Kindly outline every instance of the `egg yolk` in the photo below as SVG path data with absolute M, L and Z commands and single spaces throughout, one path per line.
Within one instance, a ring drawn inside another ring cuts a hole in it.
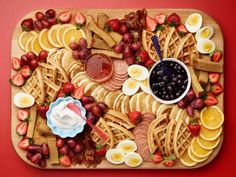
M 194 15 L 190 17 L 188 21 L 188 23 L 190 26 L 194 26 L 198 23 L 199 19 L 200 18 L 196 15 Z
M 122 155 L 119 153 L 115 153 L 111 155 L 111 159 L 114 161 L 117 161 L 118 162 L 122 160 Z
M 145 85 L 143 86 L 146 86 L 147 88 L 148 84 L 147 80 L 145 80 L 141 82 Z
M 201 34 L 202 39 L 203 38 L 206 38 L 210 36 L 211 30 L 207 28 L 203 30 Z
M 136 82 L 135 81 L 132 81 L 128 82 L 128 87 L 131 89 L 135 88 L 136 84 Z
M 134 68 L 131 70 L 131 74 L 134 78 L 139 76 L 143 73 L 142 72 L 140 69 Z
M 209 52 L 212 50 L 212 46 L 211 43 L 210 43 L 207 42 L 203 44 L 203 47 L 204 51 Z
M 27 97 L 21 97 L 19 100 L 20 105 L 24 107 L 30 105 L 31 104 L 31 100 Z
M 126 152 L 132 152 L 133 151 L 133 147 L 130 145 L 127 145 L 123 146 L 123 151 Z
M 128 165 L 129 164 L 132 166 L 137 166 L 140 162 L 141 161 L 137 158 L 133 157 L 134 158 L 130 158 L 128 161 Z

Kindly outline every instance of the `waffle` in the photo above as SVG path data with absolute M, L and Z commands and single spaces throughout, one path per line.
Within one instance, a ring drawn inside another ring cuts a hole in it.
M 52 60 L 48 60 L 50 64 L 56 67 L 57 71 L 57 76 L 55 84 L 59 86 L 63 84 L 64 83 L 69 81 L 69 78 L 66 72 L 59 64 Z
M 178 159 L 187 149 L 190 145 L 191 141 L 191 134 L 188 129 L 188 127 L 184 120 L 183 119 L 179 119 L 177 123 L 176 122 L 176 127 L 174 131 L 173 143 L 174 151 L 175 154 Z
M 50 64 L 45 63 L 41 63 L 39 64 L 40 68 L 41 71 L 43 76 L 45 77 L 45 76 L 51 81 L 54 83 L 56 83 L 57 72 L 57 68 L 54 66 Z
M 171 119 L 167 127 L 166 133 L 165 146 L 165 152 L 168 156 L 174 154 L 173 143 L 174 130 L 175 130 L 176 123 L 175 119 Z
M 163 54 L 163 58 L 169 58 L 173 57 L 176 50 L 180 44 L 181 40 L 181 39 L 178 33 L 175 28 L 176 27 L 170 27 L 170 29 L 165 41 L 164 46 Z
M 122 126 L 112 122 L 110 122 L 108 120 L 107 124 L 110 128 L 113 134 L 114 139 L 114 143 L 117 144 L 123 140 L 128 139 L 134 139 L 134 137 L 132 133 L 130 133 L 132 132 L 128 130 L 122 127 Z
M 55 100 L 57 97 L 57 95 L 60 89 L 60 86 L 58 86 L 55 84 L 50 80 L 46 77 L 44 77 L 44 81 L 46 90 L 46 96 L 45 100 L 47 103 L 51 103 L 51 102 L 55 101 Z
M 154 153 L 158 147 L 163 153 L 163 152 L 165 148 L 165 139 L 167 127 L 167 114 L 163 114 L 155 119 L 150 125 L 148 129 L 148 142 L 149 148 L 151 153 Z
M 46 95 L 45 89 L 45 85 L 43 81 L 43 76 L 40 69 L 38 68 L 32 73 L 31 77 L 30 77 L 22 88 L 26 93 L 31 94 L 34 98 L 36 102 L 38 105 L 44 103 Z
M 160 60 L 158 55 L 157 55 L 154 47 L 152 43 L 151 37 L 155 34 L 149 31 L 143 30 L 142 35 L 142 43 L 144 48 L 148 53 L 150 58 L 156 61 L 158 61 Z M 169 31 L 169 27 L 165 25 L 163 25 L 163 29 L 162 30 L 158 30 L 156 34 L 158 38 L 159 40 L 161 52 L 163 53 L 164 46 L 167 35 Z
M 187 64 L 189 63 L 192 56 L 199 56 L 199 54 L 197 50 L 196 43 L 195 39 L 192 33 L 188 33 L 181 41 L 181 42 L 176 51 L 175 50 L 174 58 L 176 58 Z
M 172 108 L 175 106 L 171 104 L 172 105 L 170 105 L 163 104 L 159 106 L 156 112 L 156 117 L 158 117 L 165 113 L 167 113 L 167 117 L 169 118 L 170 112 L 171 114 Z
M 105 120 L 102 118 L 100 118 L 96 124 L 97 127 L 104 131 L 104 133 L 106 133 L 109 137 L 108 141 L 104 142 L 95 131 L 92 131 L 91 133 L 91 137 L 94 142 L 98 145 L 106 146 L 104 145 L 106 145 L 108 149 L 110 149 L 114 147 L 114 139 L 113 134 L 110 128 L 107 124 Z
M 109 109 L 111 110 L 108 110 L 106 114 L 104 115 L 104 119 L 108 122 L 112 122 L 120 125 L 128 130 L 133 128 L 136 126 L 132 123 L 131 123 L 127 115 L 121 113 L 121 112 L 113 110 Z

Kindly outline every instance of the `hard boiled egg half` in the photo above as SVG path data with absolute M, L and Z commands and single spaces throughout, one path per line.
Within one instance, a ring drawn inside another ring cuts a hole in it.
M 128 79 L 124 82 L 124 83 L 122 87 L 122 90 L 124 94 L 130 96 L 134 94 L 138 91 L 140 86 L 140 82 L 137 81 L 131 78 L 130 78 Z
M 124 159 L 125 164 L 131 167 L 136 167 L 142 164 L 143 160 L 142 158 L 138 153 L 134 152 L 130 152 L 126 154 L 125 157 L 125 161 Z
M 202 16 L 198 13 L 194 13 L 190 15 L 187 19 L 185 25 L 188 31 L 192 33 L 195 33 L 201 28 L 202 24 Z
M 111 149 L 107 151 L 105 156 L 108 161 L 113 164 L 120 164 L 124 162 L 124 160 L 125 154 L 119 149 Z
M 198 41 L 206 39 L 210 39 L 213 35 L 214 33 L 214 29 L 212 27 L 208 26 L 204 27 L 197 31 L 196 35 L 195 36 L 196 40 Z
M 124 140 L 122 141 L 118 144 L 116 148 L 121 150 L 122 152 L 126 153 L 133 152 L 137 150 L 137 146 L 135 142 L 131 140 Z
M 208 54 L 214 51 L 215 49 L 215 44 L 212 40 L 206 39 L 202 40 L 201 40 L 197 42 L 197 49 L 200 53 L 204 54 Z
M 128 72 L 129 76 L 134 79 L 138 81 L 141 81 L 147 79 L 148 75 L 148 71 L 146 67 L 145 69 L 145 67 L 140 65 L 135 64 L 130 66 L 129 65 Z
M 22 92 L 19 93 L 18 93 L 14 96 L 14 100 L 13 101 L 15 105 L 16 106 L 20 108 L 28 108 L 32 106 L 34 104 L 35 100 L 32 95 Z
M 140 81 L 140 86 L 143 92 L 144 91 L 146 93 L 150 94 L 151 93 L 148 83 L 148 79 L 144 79 L 146 80 Z

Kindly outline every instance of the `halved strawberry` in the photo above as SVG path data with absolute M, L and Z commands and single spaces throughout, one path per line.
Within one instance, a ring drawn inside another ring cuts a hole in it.
M 84 16 L 85 15 L 80 12 L 76 12 L 73 18 L 75 22 L 77 25 L 81 25 L 85 24 L 86 20 L 86 17 Z
M 164 160 L 164 165 L 168 167 L 172 167 L 175 163 L 175 156 L 171 155 L 172 156 L 164 157 L 165 161 Z
M 23 65 L 23 64 L 21 60 L 22 59 L 16 58 L 18 57 L 13 57 L 12 60 L 12 69 L 17 70 L 17 71 L 20 70 Z
M 18 120 L 22 121 L 26 121 L 25 122 L 29 119 L 29 111 L 28 111 L 24 109 L 18 109 L 17 112 L 17 116 Z
M 21 122 L 17 125 L 16 130 L 16 132 L 20 135 L 22 136 L 26 134 L 27 133 L 28 125 L 26 122 Z
M 66 155 L 63 156 L 59 159 L 61 160 L 59 160 L 61 165 L 65 167 L 70 167 L 72 162 L 71 161 L 70 157 Z
M 146 26 L 149 31 L 155 31 L 156 27 L 158 23 L 157 22 L 154 18 L 147 16 L 146 19 Z
M 24 84 L 25 80 L 21 73 L 16 73 L 18 74 L 15 74 L 11 77 L 10 82 L 12 85 L 18 86 L 22 86 Z
M 220 78 L 220 74 L 218 73 L 209 73 L 208 75 L 210 83 L 214 84 L 218 82 Z
M 62 23 L 66 23 L 70 22 L 71 18 L 71 12 L 62 12 L 59 14 L 58 21 L 58 22 Z
M 81 99 L 84 95 L 84 86 L 82 85 L 76 88 L 75 89 L 72 94 L 72 97 L 76 99 Z
M 217 83 L 212 86 L 212 90 L 211 90 L 214 95 L 218 95 L 223 92 L 223 88 L 221 84 L 219 83 Z
M 158 14 L 154 17 L 158 24 L 162 25 L 163 23 L 164 25 L 167 15 L 163 13 L 159 13 L 161 14 Z
M 179 15 L 175 14 L 177 13 L 172 13 L 169 17 L 168 15 L 167 22 L 169 26 L 179 26 L 181 21 Z
M 220 51 L 215 51 L 212 56 L 211 59 L 211 60 L 215 62 L 219 62 L 219 61 L 222 57 L 222 52 Z
M 22 67 L 20 71 L 20 72 L 24 78 L 27 78 L 31 76 L 32 72 L 29 66 L 27 65 L 26 65 Z
M 148 68 L 152 67 L 152 65 L 156 62 L 154 61 L 150 58 L 148 58 L 148 59 L 144 64 L 145 67 Z
M 25 137 L 18 143 L 18 147 L 21 149 L 26 150 L 30 144 L 30 142 L 29 138 Z
M 182 35 L 188 33 L 188 31 L 184 24 L 180 24 L 176 29 L 177 29 L 178 33 Z
M 141 112 L 135 111 L 134 112 L 130 112 L 129 111 L 128 116 L 130 120 L 133 124 L 136 124 L 140 121 L 141 117 Z
M 209 94 L 208 92 L 205 100 L 205 103 L 208 107 L 214 105 L 218 103 L 218 101 L 216 97 L 214 97 L 216 96 L 212 94 L 214 93 L 209 92 Z

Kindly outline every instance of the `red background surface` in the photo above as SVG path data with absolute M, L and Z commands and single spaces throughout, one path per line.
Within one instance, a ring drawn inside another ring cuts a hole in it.
M 219 1 L 215 0 L 184 0 L 180 1 L 176 0 L 139 0 L 113 0 L 108 1 L 97 0 L 96 2 L 91 0 L 66 0 L 62 1 L 56 0 L 49 1 L 43 0 L 0 0 L 0 84 L 0 115 L 0 174 L 5 177 L 12 176 L 10 177 L 51 176 L 101 176 L 106 177 L 110 176 L 114 177 L 119 176 L 160 176 L 199 176 L 203 177 L 208 176 L 235 176 L 236 141 L 235 139 L 236 135 L 235 120 L 236 119 L 234 99 L 236 98 L 235 91 L 235 83 L 236 69 L 234 52 L 236 39 L 235 38 L 236 17 L 235 13 L 235 2 L 224 0 Z M 27 13 L 34 9 L 47 8 L 144 8 L 195 8 L 206 12 L 215 19 L 220 25 L 223 31 L 225 47 L 225 105 L 225 137 L 222 149 L 218 156 L 208 165 L 199 169 L 193 170 L 66 170 L 42 170 L 33 168 L 22 161 L 15 152 L 11 143 L 10 128 L 10 86 L 8 82 L 10 75 L 10 65 L 11 37 L 16 23 Z

